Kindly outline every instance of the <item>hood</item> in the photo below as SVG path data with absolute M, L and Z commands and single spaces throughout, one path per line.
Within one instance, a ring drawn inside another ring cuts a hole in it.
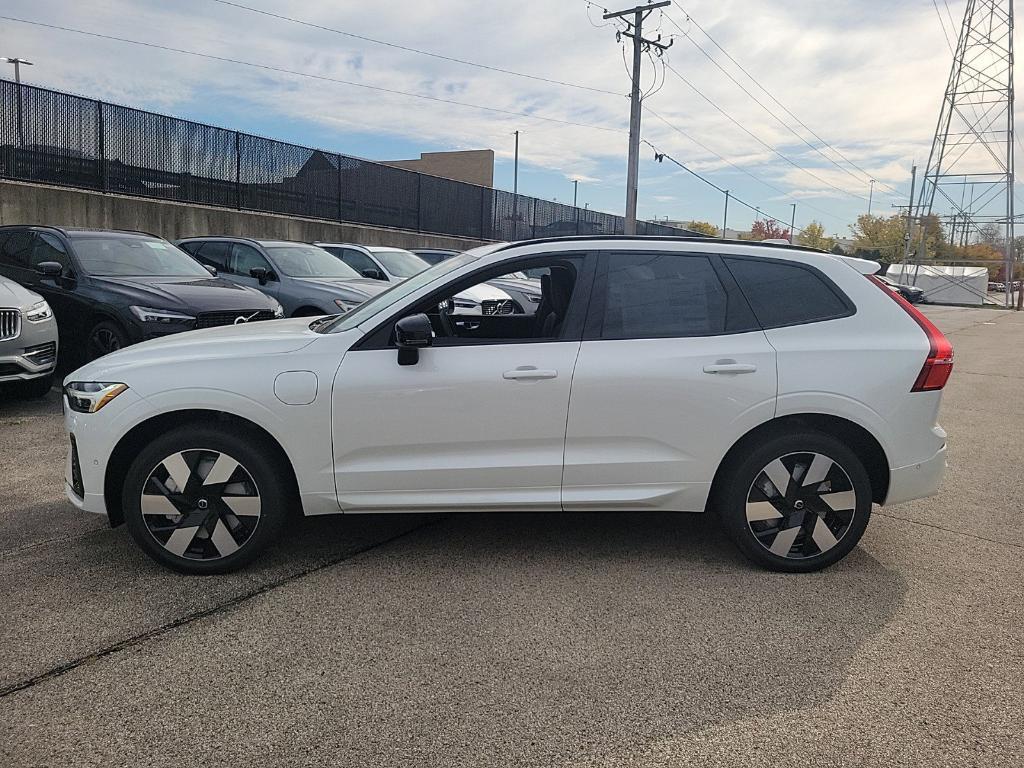
M 289 319 L 256 322 L 178 333 L 130 346 L 87 364 L 67 376 L 65 381 L 117 381 L 134 368 L 159 364 L 176 364 L 186 361 L 217 358 L 225 361 L 237 357 L 283 354 L 300 350 L 320 337 L 310 329 L 311 318 L 293 318 Z
M 310 278 L 292 278 L 298 283 L 318 289 L 325 290 L 344 298 L 357 298 L 361 300 L 368 299 L 390 288 L 391 284 L 380 281 L 366 278 L 345 278 L 314 277 Z
M 152 276 L 106 277 L 93 276 L 92 280 L 98 285 L 121 294 L 129 303 L 161 309 L 176 309 L 191 314 L 209 311 L 225 311 L 266 309 L 275 307 L 275 301 L 253 288 L 234 284 L 224 279 L 211 277 L 158 277 Z
M 457 294 L 457 298 L 464 299 L 480 303 L 486 300 L 505 300 L 511 298 L 509 294 L 499 288 L 487 283 L 481 283 L 466 289 Z
M 20 308 L 32 305 L 42 300 L 41 296 L 25 288 L 19 284 L 6 278 L 0 277 L 0 307 L 11 308 Z
M 517 290 L 525 293 L 541 295 L 542 291 L 540 280 L 529 278 L 519 278 L 501 277 L 490 280 L 489 283 L 499 288 Z

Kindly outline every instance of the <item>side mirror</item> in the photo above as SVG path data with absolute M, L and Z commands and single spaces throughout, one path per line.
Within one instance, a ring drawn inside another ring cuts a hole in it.
M 42 275 L 48 277 L 60 277 L 63 272 L 63 268 L 61 264 L 57 262 L 47 261 L 45 262 L 40 262 L 36 268 L 37 272 Z
M 419 359 L 419 348 L 432 346 L 434 334 L 430 319 L 423 313 L 404 317 L 395 324 L 395 338 L 398 349 L 398 359 L 399 365 L 415 365 Z
M 203 267 L 214 277 L 218 277 L 218 272 L 217 268 L 212 265 L 203 263 Z
M 367 268 L 362 270 L 362 275 L 368 278 L 378 280 L 386 280 L 386 278 L 381 271 L 375 268 Z
M 261 286 L 267 284 L 269 277 L 267 268 L 254 267 L 249 270 L 250 276 L 258 280 Z

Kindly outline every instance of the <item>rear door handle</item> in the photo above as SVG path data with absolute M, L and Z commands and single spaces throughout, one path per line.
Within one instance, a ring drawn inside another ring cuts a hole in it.
M 704 372 L 710 374 L 727 373 L 736 374 L 751 373 L 756 372 L 757 366 L 753 364 L 740 363 L 730 360 L 723 360 L 703 367 Z
M 521 366 L 503 373 L 503 378 L 507 380 L 529 380 L 552 379 L 557 377 L 557 371 L 550 369 L 541 369 L 531 366 Z

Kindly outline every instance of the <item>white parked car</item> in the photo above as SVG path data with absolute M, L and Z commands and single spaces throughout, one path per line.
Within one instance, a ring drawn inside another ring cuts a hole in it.
M 936 423 L 942 390 L 953 366 L 951 344 L 921 313 L 872 277 L 876 264 L 793 247 L 699 239 L 591 237 L 484 246 L 439 263 L 340 317 L 284 320 L 183 333 L 110 354 L 76 371 L 65 379 L 68 497 L 80 508 L 126 523 L 138 544 L 160 563 L 187 573 L 225 572 L 243 565 L 285 530 L 290 509 L 313 515 L 374 512 L 663 510 L 699 513 L 713 507 L 742 552 L 764 567 L 805 572 L 833 564 L 856 546 L 875 503 L 891 505 L 935 493 L 945 468 L 946 434 Z M 529 313 L 483 315 L 468 323 L 453 316 L 452 297 L 501 274 L 544 267 L 541 302 Z

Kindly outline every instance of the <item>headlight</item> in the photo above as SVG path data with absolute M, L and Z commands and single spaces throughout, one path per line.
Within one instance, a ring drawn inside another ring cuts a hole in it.
M 335 299 L 334 302 L 339 309 L 344 313 L 356 308 L 362 302 L 349 300 Z
M 128 385 L 121 383 L 77 382 L 71 382 L 63 388 L 67 398 L 69 407 L 74 411 L 84 413 L 94 413 L 98 411 L 119 395 L 128 389 Z
M 141 322 L 164 323 L 171 323 L 193 321 L 195 317 L 186 314 L 171 310 L 159 309 L 137 306 L 131 306 L 130 310 Z
M 283 318 L 285 314 L 283 306 L 279 303 L 273 308 L 273 318 L 278 319 Z
M 30 322 L 40 322 L 52 318 L 53 314 L 52 310 L 46 301 L 44 300 L 33 305 L 29 310 L 25 312 L 25 318 Z

